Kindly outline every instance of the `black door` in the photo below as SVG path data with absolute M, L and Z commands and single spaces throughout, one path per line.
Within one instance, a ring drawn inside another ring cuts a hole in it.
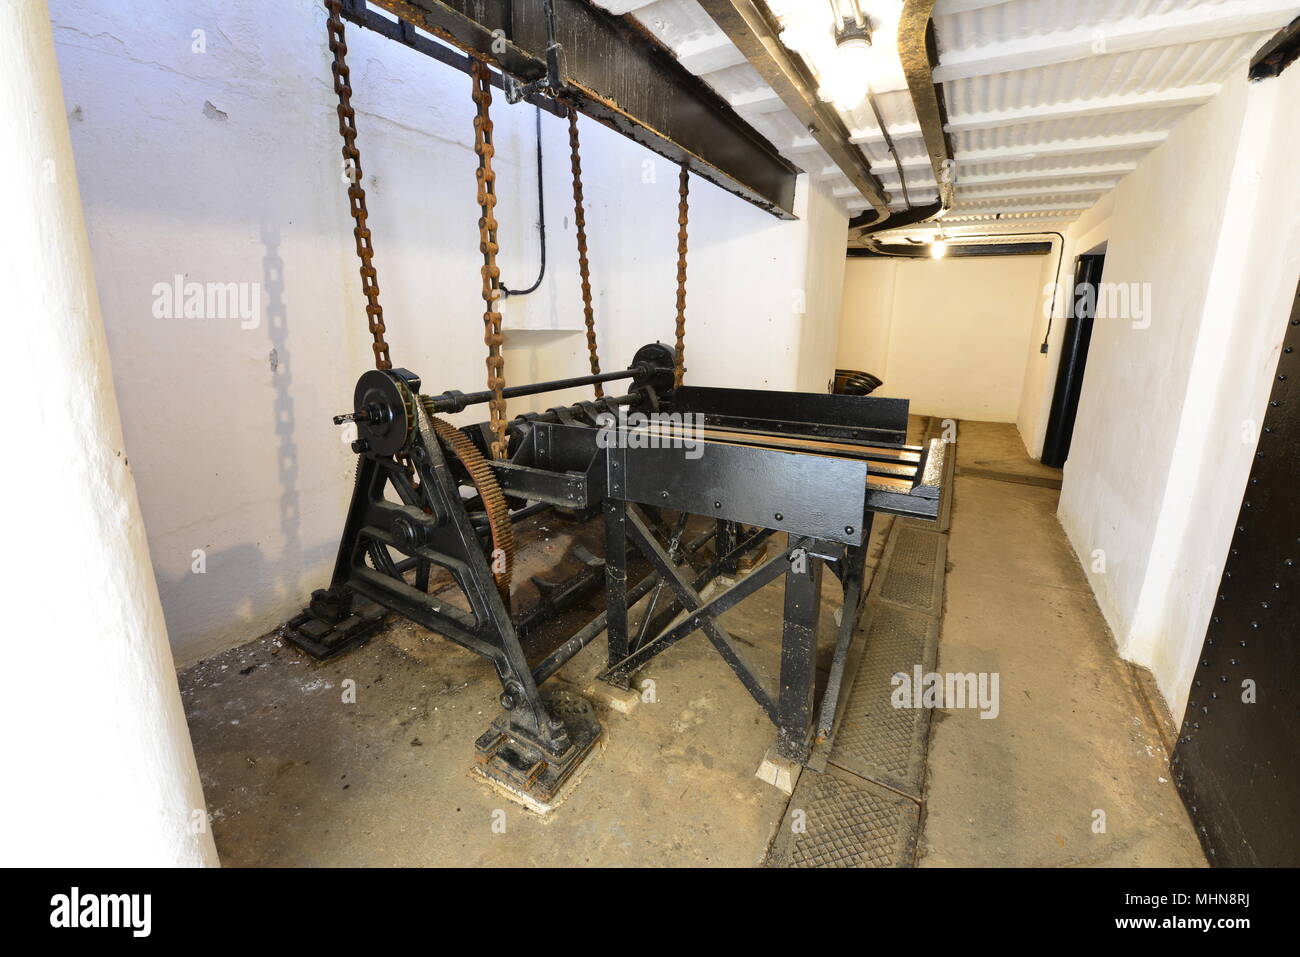
M 1088 349 L 1095 315 L 1098 292 L 1097 286 L 1101 279 L 1105 255 L 1086 255 L 1078 257 L 1071 299 L 1072 303 L 1071 313 L 1067 321 L 1041 461 L 1045 465 L 1060 469 L 1067 459 L 1078 408 Z
M 1288 322 L 1268 406 L 1218 594 L 1215 611 L 1207 631 L 1173 761 L 1176 780 L 1211 862 L 1220 865 L 1300 866 L 1300 503 L 1300 356 L 1300 288 Z

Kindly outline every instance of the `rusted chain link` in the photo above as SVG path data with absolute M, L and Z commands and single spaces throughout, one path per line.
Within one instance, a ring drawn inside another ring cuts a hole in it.
M 498 309 L 500 271 L 495 259 L 499 248 L 497 238 L 498 224 L 494 214 L 496 202 L 495 183 L 496 175 L 492 167 L 493 146 L 493 124 L 490 118 L 491 93 L 490 72 L 486 65 L 477 60 L 472 64 L 473 99 L 477 107 L 474 123 L 475 135 L 475 149 L 479 162 L 476 172 L 477 198 L 481 211 L 479 222 L 480 248 L 483 255 L 482 278 L 482 295 L 485 303 L 484 322 L 484 340 L 488 348 L 487 365 L 487 386 L 494 396 L 489 400 L 492 458 L 506 459 L 506 410 L 503 348 L 504 338 L 501 328 L 502 317 Z
M 366 298 L 368 324 L 373 337 L 376 369 L 391 370 L 376 272 L 372 260 L 373 253 L 358 149 L 356 145 L 355 111 L 351 105 L 350 71 L 347 64 L 341 0 L 327 0 L 327 25 L 335 89 L 339 100 L 338 113 L 345 168 L 350 184 L 348 190 L 361 275 Z M 420 397 L 437 435 L 449 452 L 463 463 L 487 513 L 493 547 L 492 572 L 499 592 L 508 609 L 515 550 L 513 531 L 507 503 L 493 472 L 466 434 L 433 415 L 429 397 Z M 495 289 L 495 222 L 490 213 L 495 201 L 490 163 L 491 153 L 491 123 L 486 118 L 486 103 L 479 104 L 482 123 L 476 118 L 476 148 L 480 157 L 479 187 L 480 203 L 484 205 L 484 220 L 491 222 L 490 241 L 483 239 L 485 297 L 491 315 L 494 298 L 487 297 L 486 290 Z M 418 484 L 418 475 L 404 454 L 397 456 L 413 482 Z M 493 341 L 489 331 L 489 387 L 493 386 Z M 495 354 L 500 363 L 500 316 L 496 313 Z M 498 388 L 499 408 L 504 432 L 504 402 L 499 390 L 505 386 L 503 380 Z M 407 409 L 408 420 L 414 420 L 414 408 Z M 483 196 L 491 196 L 491 204 L 484 204 Z M 483 236 L 485 223 L 481 220 L 480 231 Z M 486 150 L 480 148 L 486 135 Z M 499 381 L 501 364 L 496 365 Z M 496 556 L 502 556 L 498 567 Z
M 685 322 L 687 259 L 687 240 L 689 176 L 688 164 L 683 163 L 680 170 L 679 187 L 678 223 L 679 225 L 678 238 L 676 341 L 674 377 L 674 387 L 682 386 L 685 370 L 684 358 L 685 352 Z
M 382 370 L 392 369 L 385 337 L 386 328 L 380 303 L 376 269 L 373 264 L 373 251 L 359 152 L 356 142 L 355 110 L 351 104 L 350 70 L 346 62 L 347 49 L 342 18 L 342 0 L 327 0 L 329 49 L 333 55 L 332 71 L 338 103 L 339 128 L 343 141 L 344 174 L 349 182 L 347 193 L 354 225 L 354 237 L 359 260 L 363 292 L 367 301 L 366 311 L 369 330 L 372 336 L 376 368 Z
M 591 373 L 595 375 L 600 373 L 589 273 L 588 251 L 585 226 L 577 112 L 571 105 L 568 112 L 572 172 L 579 269 Z M 595 397 L 600 398 L 605 394 L 600 382 L 594 384 Z

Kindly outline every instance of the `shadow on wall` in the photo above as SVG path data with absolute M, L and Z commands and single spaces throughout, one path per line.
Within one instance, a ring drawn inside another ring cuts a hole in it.
M 263 287 L 266 297 L 266 321 L 272 346 L 269 359 L 274 386 L 274 415 L 277 440 L 277 469 L 281 492 L 279 501 L 281 530 L 284 551 L 292 553 L 301 551 L 300 512 L 297 486 L 299 471 L 299 463 L 294 433 L 296 424 L 292 386 L 292 368 L 288 346 L 289 327 L 284 296 L 283 261 L 279 253 L 280 225 L 264 217 L 259 230 L 263 247 Z
M 302 569 L 324 568 L 319 581 L 303 580 L 285 574 L 286 564 L 283 559 L 271 560 L 266 549 L 257 543 L 242 543 L 220 551 L 198 548 L 192 551 L 192 562 L 187 572 L 158 580 L 160 593 L 164 598 L 164 614 L 183 608 L 187 617 L 193 619 L 196 606 L 204 612 L 203 619 L 222 622 L 220 626 L 209 626 L 175 651 L 176 666 L 182 668 L 232 646 L 230 633 L 242 634 L 247 641 L 276 628 L 279 622 L 266 623 L 263 608 L 270 593 L 282 601 L 304 604 L 312 589 L 326 586 L 338 542 L 332 538 L 300 553 Z M 241 592 L 245 597 L 232 608 L 229 595 Z
M 176 657 L 181 666 L 229 646 L 229 632 L 243 622 L 256 632 L 267 626 L 264 609 L 269 591 L 284 602 L 305 602 L 312 588 L 324 586 L 337 541 L 330 535 L 304 551 L 299 486 L 300 464 L 289 336 L 289 313 L 285 299 L 285 264 L 280 252 L 281 225 L 265 215 L 258 226 L 262 248 L 261 273 L 265 327 L 270 348 L 266 356 L 273 387 L 271 400 L 275 434 L 274 461 L 250 462 L 252 471 L 275 475 L 279 488 L 278 507 L 281 538 L 273 560 L 261 542 L 246 542 L 215 552 L 206 546 L 193 548 L 187 571 L 158 581 L 166 609 L 185 607 L 187 620 L 207 621 L 209 638 L 187 643 Z M 244 595 L 231 607 L 231 595 Z M 308 577 L 320 577 L 318 584 Z

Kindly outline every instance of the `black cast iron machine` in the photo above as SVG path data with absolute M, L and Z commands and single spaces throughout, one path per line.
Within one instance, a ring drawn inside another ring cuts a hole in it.
M 938 439 L 925 448 L 906 446 L 907 400 L 701 387 L 683 384 L 687 177 L 680 183 L 677 347 L 650 342 L 622 370 L 599 373 L 585 266 L 585 235 L 579 236 L 592 375 L 506 388 L 497 297 L 495 200 L 487 67 L 474 66 L 475 123 L 489 388 L 479 392 L 425 393 L 419 375 L 391 366 L 373 264 L 338 0 L 328 0 L 329 28 L 345 160 L 355 172 L 348 190 L 377 367 L 357 380 L 352 410 L 334 419 L 356 425 L 357 475 L 331 582 L 285 630 L 291 641 L 318 658 L 333 657 L 371 638 L 394 612 L 492 661 L 501 685 L 501 713 L 475 743 L 477 767 L 487 778 L 534 802 L 548 803 L 594 747 L 602 731 L 590 703 L 568 692 L 544 693 L 547 680 L 602 633 L 608 637 L 602 680 L 626 690 L 646 663 L 701 630 L 777 729 L 776 751 L 788 761 L 803 762 L 815 742 L 831 734 L 842 702 L 847 662 L 863 604 L 867 545 L 875 512 L 933 520 L 939 511 L 944 447 Z M 583 569 L 569 581 L 546 588 L 535 606 L 517 613 L 511 601 L 515 522 L 548 508 L 604 523 L 605 555 L 584 557 Z M 726 611 L 782 576 L 785 586 L 779 674 L 772 688 L 719 619 Z M 535 662 L 527 660 L 520 637 L 603 586 L 606 610 Z M 820 702 L 814 700 L 822 575 L 827 567 L 842 585 L 843 609 Z M 596 398 L 506 419 L 505 401 L 590 385 Z M 488 404 L 489 421 L 459 429 L 440 417 Z M 436 570 L 452 580 L 464 599 L 453 603 L 431 584 Z M 581 205 L 576 125 L 571 119 L 576 198 Z M 639 554 L 649 572 L 630 583 L 630 558 Z M 603 385 L 628 383 L 621 395 L 605 395 Z M 762 552 L 752 569 L 741 575 L 740 562 Z M 634 625 L 630 609 L 645 604 Z

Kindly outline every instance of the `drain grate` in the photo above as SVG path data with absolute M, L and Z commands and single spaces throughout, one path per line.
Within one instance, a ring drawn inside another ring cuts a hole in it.
M 827 773 L 803 773 L 795 790 L 768 860 L 768 866 L 804 868 L 837 867 L 905 867 L 913 865 L 919 830 L 919 806 L 914 802 L 877 785 L 829 769 Z
M 900 671 L 910 677 L 918 664 L 925 671 L 933 671 L 937 658 L 938 629 L 936 620 L 919 611 L 874 600 L 868 605 L 869 623 L 865 649 L 829 759 L 831 763 L 860 776 L 880 782 L 921 800 L 930 710 L 923 708 L 893 708 L 893 676 Z
M 937 616 L 941 608 L 942 579 L 946 557 L 946 537 L 940 533 L 906 525 L 900 525 L 886 559 L 886 570 L 878 597 L 912 607 Z

